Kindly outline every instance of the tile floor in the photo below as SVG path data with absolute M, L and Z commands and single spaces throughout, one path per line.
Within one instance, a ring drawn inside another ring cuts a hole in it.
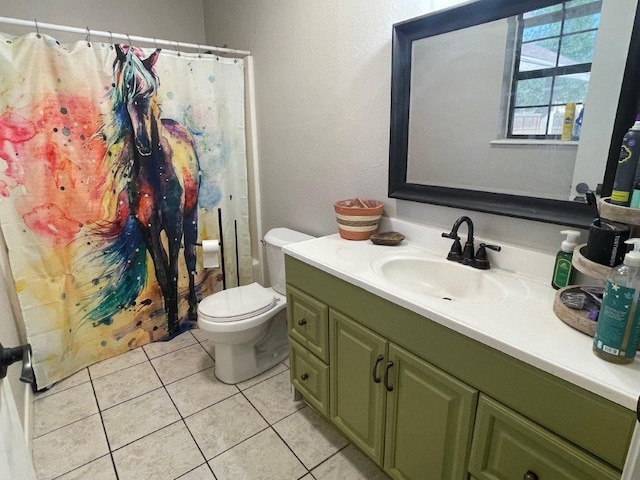
M 306 404 L 294 401 L 290 390 L 288 360 L 259 376 L 233 386 L 218 382 L 213 373 L 214 360 L 209 353 L 210 343 L 196 330 L 182 334 L 171 341 L 151 344 L 91 366 L 37 395 L 34 404 L 34 424 L 33 457 L 39 480 L 171 480 L 175 479 L 188 480 L 388 480 L 387 476 Z

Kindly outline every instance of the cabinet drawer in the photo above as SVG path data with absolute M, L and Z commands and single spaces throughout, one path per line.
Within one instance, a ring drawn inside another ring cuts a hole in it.
M 294 386 L 316 410 L 328 417 L 329 409 L 329 367 L 314 356 L 294 340 L 290 340 L 290 374 L 291 382 Z
M 469 468 L 470 473 L 479 480 L 516 480 L 529 478 L 543 480 L 611 480 L 620 478 L 620 473 L 594 457 L 488 397 L 481 395 L 476 418 Z M 534 475 L 526 476 L 531 471 Z
M 328 307 L 323 303 L 293 287 L 287 285 L 288 327 L 290 337 L 294 339 L 326 363 L 328 362 Z

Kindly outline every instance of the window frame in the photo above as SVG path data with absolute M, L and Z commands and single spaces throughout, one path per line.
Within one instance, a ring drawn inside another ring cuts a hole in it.
M 564 26 L 567 20 L 601 12 L 602 6 L 602 0 L 596 0 L 587 4 L 566 7 L 571 0 L 561 2 L 562 9 L 526 19 L 523 18 L 524 14 L 517 15 L 516 27 L 513 31 L 514 37 L 511 44 L 516 46 L 513 50 L 507 48 L 507 54 L 513 54 L 512 72 L 509 76 L 511 82 L 507 116 L 507 124 L 504 138 L 516 140 L 521 139 L 560 140 L 561 134 L 513 134 L 513 128 L 515 113 L 520 107 L 516 107 L 517 90 L 519 81 L 541 78 L 551 78 L 550 95 L 546 104 L 531 105 L 525 108 L 547 108 L 547 113 L 545 131 L 549 131 L 549 124 L 553 107 L 562 106 L 566 103 L 553 103 L 553 96 L 556 79 L 561 76 L 584 73 L 590 73 L 592 62 L 588 62 L 570 65 L 550 67 L 536 70 L 520 71 L 519 67 L 522 56 L 522 45 L 528 43 L 522 39 L 525 27 L 561 22 L 560 34 L 534 40 L 558 38 L 558 45 L 556 53 L 556 66 L 561 53 L 562 43 L 564 38 L 574 35 L 592 31 L 598 31 L 599 27 L 565 33 Z M 576 107 L 584 103 L 576 102 Z

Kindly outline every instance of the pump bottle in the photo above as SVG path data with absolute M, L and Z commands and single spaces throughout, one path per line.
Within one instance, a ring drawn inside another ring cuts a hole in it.
M 616 363 L 631 363 L 634 359 L 640 338 L 640 308 L 638 308 L 638 298 L 640 291 L 640 238 L 635 238 L 624 241 L 628 244 L 633 244 L 634 249 L 626 254 L 622 265 L 615 267 L 610 273 L 607 279 L 593 344 L 593 350 L 596 355 L 606 360 Z
M 562 288 L 572 284 L 575 271 L 572 264 L 573 251 L 577 244 L 577 241 L 580 235 L 580 232 L 572 230 L 564 230 L 560 233 L 568 237 L 561 243 L 561 247 L 556 256 L 551 285 L 556 289 Z

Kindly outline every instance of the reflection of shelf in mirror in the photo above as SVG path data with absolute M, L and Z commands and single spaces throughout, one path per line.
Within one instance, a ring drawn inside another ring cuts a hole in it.
M 590 277 L 605 281 L 612 267 L 596 263 L 586 258 L 584 255 L 586 248 L 586 243 L 575 246 L 572 261 L 573 267 L 584 274 Z
M 496 140 L 491 140 L 489 145 L 503 145 L 507 146 L 511 145 L 547 145 L 558 146 L 577 147 L 579 143 L 578 141 L 545 140 L 543 139 L 498 139 Z
M 610 197 L 605 197 L 598 200 L 598 206 L 601 217 L 614 221 L 631 225 L 640 225 L 640 209 L 633 208 L 615 205 L 609 202 Z

